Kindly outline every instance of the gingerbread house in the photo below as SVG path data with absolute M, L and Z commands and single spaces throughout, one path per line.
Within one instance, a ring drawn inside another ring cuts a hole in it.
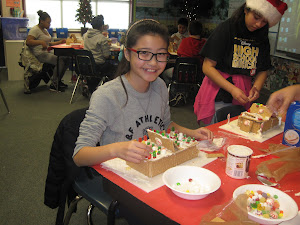
M 148 130 L 149 140 L 145 135 L 144 140 L 138 140 L 152 146 L 152 151 L 148 158 L 142 162 L 138 164 L 130 162 L 126 162 L 128 166 L 149 177 L 153 177 L 164 172 L 168 169 L 183 163 L 189 160 L 197 157 L 199 152 L 196 147 L 198 143 L 195 138 L 187 137 L 184 134 L 173 131 L 164 132 L 160 132 L 155 130 Z
M 261 134 L 265 132 L 278 125 L 279 125 L 279 121 L 278 117 L 272 115 L 272 113 L 265 105 L 258 103 L 253 103 L 251 107 L 250 108 L 249 112 L 243 112 L 238 118 L 238 127 L 243 131 L 250 133 L 254 133 Z

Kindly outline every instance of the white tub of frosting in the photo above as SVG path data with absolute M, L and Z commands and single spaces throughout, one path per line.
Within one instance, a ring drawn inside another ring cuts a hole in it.
M 237 179 L 243 179 L 247 177 L 248 176 L 250 161 L 251 156 L 253 153 L 252 149 L 248 147 L 241 145 L 231 145 L 227 147 L 228 152 L 227 155 L 226 170 L 226 174 L 231 177 Z

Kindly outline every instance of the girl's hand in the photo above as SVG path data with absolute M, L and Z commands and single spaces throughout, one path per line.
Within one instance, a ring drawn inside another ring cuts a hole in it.
M 244 105 L 245 104 L 250 100 L 248 98 L 245 94 L 240 88 L 236 87 L 232 89 L 231 93 L 232 97 L 240 103 Z
M 137 141 L 130 141 L 126 142 L 122 142 L 116 143 L 117 148 L 114 150 L 115 154 L 114 155 L 119 158 L 123 159 L 130 162 L 137 163 L 141 163 L 145 158 L 149 156 L 149 155 L 152 150 L 150 146 L 143 143 L 141 143 Z
M 253 86 L 250 91 L 249 94 L 248 98 L 250 102 L 252 102 L 259 98 L 260 95 L 258 89 L 257 90 L 256 86 Z
M 200 128 L 195 130 L 195 131 L 194 135 L 196 139 L 207 140 L 212 140 L 213 138 L 213 132 L 206 128 L 202 127 Z

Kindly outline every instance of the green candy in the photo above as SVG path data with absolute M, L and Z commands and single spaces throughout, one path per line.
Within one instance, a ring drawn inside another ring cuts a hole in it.
M 256 209 L 257 207 L 257 203 L 253 203 L 251 204 L 251 208 L 252 208 Z

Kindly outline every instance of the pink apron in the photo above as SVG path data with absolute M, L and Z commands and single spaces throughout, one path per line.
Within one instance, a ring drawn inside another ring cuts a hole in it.
M 195 99 L 194 108 L 194 112 L 197 116 L 197 121 L 203 120 L 202 121 L 206 124 L 210 124 L 212 118 L 215 112 L 215 99 L 220 87 L 212 81 L 206 76 L 203 80 L 202 84 Z M 251 77 L 243 75 L 230 75 L 226 73 L 219 71 L 222 76 L 226 79 L 231 76 L 233 81 L 234 85 L 242 90 L 247 95 L 245 96 L 249 96 L 249 91 L 251 90 L 252 86 Z M 235 105 L 241 105 L 237 100 L 233 99 L 232 104 Z M 249 107 L 250 108 L 251 103 L 249 102 L 244 105 L 247 111 Z

